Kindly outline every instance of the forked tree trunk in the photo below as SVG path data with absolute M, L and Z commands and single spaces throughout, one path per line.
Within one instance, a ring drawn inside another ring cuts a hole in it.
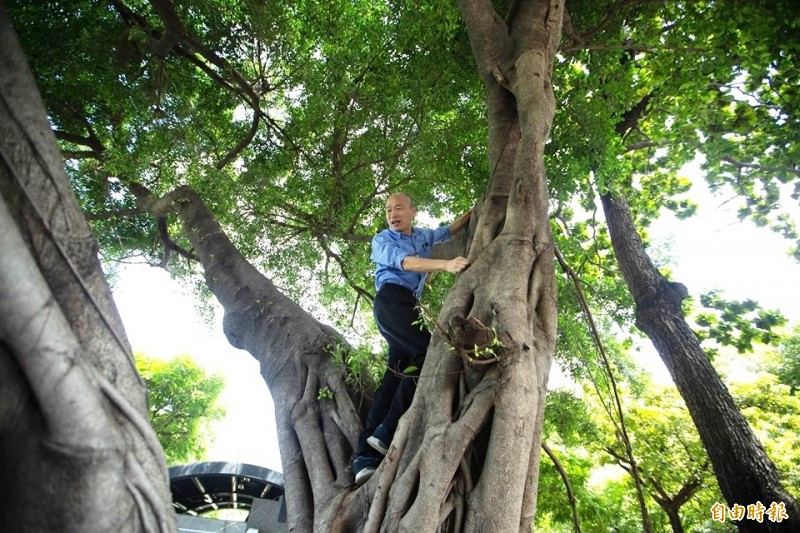
M 130 348 L 97 257 L 97 245 L 74 196 L 34 81 L 4 10 L 0 4 L 0 472 L 0 523 L 3 531 L 123 532 L 175 530 L 175 518 L 171 504 L 163 452 L 149 423 L 144 386 L 136 373 Z
M 721 490 L 730 507 L 736 504 L 746 506 L 759 502 L 768 508 L 773 504 L 784 504 L 789 518 L 773 521 L 765 514 L 762 523 L 752 518 L 737 522 L 740 531 L 800 531 L 800 508 L 795 500 L 782 486 L 775 467 L 736 405 L 731 395 L 700 346 L 699 342 L 683 316 L 681 303 L 688 293 L 683 285 L 667 281 L 653 265 L 637 232 L 626 201 L 606 193 L 601 196 L 612 242 L 618 262 L 636 304 L 636 325 L 650 337 L 684 400 L 710 459 Z
M 387 456 L 377 474 L 361 488 L 353 490 L 349 459 L 360 425 L 340 367 L 330 356 L 340 338 L 282 295 L 237 252 L 194 192 L 185 188 L 157 200 L 140 191 L 141 204 L 159 216 L 176 209 L 205 271 L 207 283 L 225 309 L 225 331 L 234 346 L 246 349 L 258 359 L 274 399 L 286 486 L 290 528 L 299 531 L 528 531 L 534 518 L 545 391 L 555 343 L 556 311 L 553 259 L 543 155 L 555 107 L 550 78 L 561 27 L 561 7 L 556 1 L 529 2 L 509 15 L 509 25 L 496 15 L 488 2 L 463 3 L 462 8 L 488 96 L 491 180 L 473 218 L 468 255 L 473 265 L 459 278 L 438 319 L 443 331 L 435 331 L 414 403 L 401 422 Z M 477 344 L 489 346 L 495 331 L 502 346 L 494 346 L 498 361 L 485 365 L 466 364 L 460 356 Z M 318 400 L 320 390 L 327 386 L 335 400 Z
M 655 494 L 651 491 L 651 495 L 668 517 L 673 533 L 684 533 L 684 530 L 680 513 L 681 507 L 691 499 L 695 493 L 701 489 L 704 482 L 697 477 L 683 484 L 679 490 L 673 495 L 668 495 L 663 487 L 653 482 L 653 480 L 648 480 Z
M 673 507 L 669 507 L 661 506 L 663 511 L 667 514 L 672 531 L 672 533 L 684 533 L 684 529 L 682 523 L 679 511 L 679 508 Z

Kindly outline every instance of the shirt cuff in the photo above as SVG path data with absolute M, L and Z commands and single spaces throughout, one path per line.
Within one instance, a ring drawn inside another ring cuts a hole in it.
M 405 258 L 409 256 L 409 254 L 405 253 L 407 254 L 398 254 L 395 267 L 402 271 L 406 271 L 403 267 L 403 262 Z

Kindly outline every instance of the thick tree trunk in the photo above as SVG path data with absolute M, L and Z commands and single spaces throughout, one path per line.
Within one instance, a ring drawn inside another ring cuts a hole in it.
M 763 523 L 747 519 L 737 522 L 740 531 L 800 531 L 800 508 L 794 498 L 783 488 L 774 465 L 767 455 L 703 350 L 683 315 L 680 304 L 688 293 L 683 285 L 667 281 L 652 264 L 638 235 L 626 201 L 606 193 L 601 197 L 616 257 L 636 304 L 636 325 L 649 336 L 669 371 L 686 404 L 709 456 L 720 487 L 729 507 L 737 504 L 745 506 L 759 502 L 768 507 L 773 503 L 785 505 L 789 518 L 773 522 L 765 517 Z
M 494 12 L 489 2 L 461 2 L 479 72 L 488 93 L 490 181 L 483 199 L 475 209 L 470 231 L 475 235 L 466 252 L 473 264 L 460 277 L 442 309 L 429 351 L 415 400 L 398 429 L 387 456 L 374 480 L 366 485 L 377 487 L 365 531 L 528 531 L 534 518 L 545 391 L 555 343 L 556 311 L 552 248 L 543 152 L 555 108 L 550 78 L 561 25 L 561 5 L 554 1 L 524 2 L 507 15 L 508 24 Z M 498 360 L 492 365 L 465 364 L 458 354 L 489 341 L 495 334 L 503 346 L 497 349 Z
M 145 389 L 136 372 L 130 349 L 97 257 L 97 244 L 77 204 L 31 74 L 4 10 L 0 8 L 0 280 L 0 458 L 3 481 L 0 485 L 0 524 L 8 531 L 122 532 L 174 530 L 175 522 L 168 485 L 164 455 L 147 418 Z
M 343 361 L 336 361 L 330 355 L 346 348 L 346 343 L 335 331 L 319 322 L 278 290 L 272 282 L 250 265 L 225 235 L 214 217 L 197 194 L 188 187 L 179 189 L 159 199 L 152 197 L 141 187 L 134 186 L 141 206 L 159 217 L 175 211 L 184 225 L 184 231 L 204 269 L 206 283 L 225 309 L 223 328 L 229 341 L 235 347 L 247 350 L 259 361 L 262 374 L 274 401 L 285 485 L 289 527 L 293 531 L 330 531 L 338 520 L 341 501 L 348 493 L 353 480 L 351 457 L 361 427 L 352 396 L 346 387 Z M 332 392 L 333 400 L 319 399 L 323 388 Z

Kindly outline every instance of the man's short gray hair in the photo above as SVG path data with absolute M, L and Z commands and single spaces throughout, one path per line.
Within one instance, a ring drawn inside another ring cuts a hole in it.
M 408 193 L 402 191 L 398 191 L 391 194 L 390 193 L 390 197 L 393 196 L 398 195 L 403 196 L 409 200 L 410 207 L 414 207 L 416 206 L 414 200 Z

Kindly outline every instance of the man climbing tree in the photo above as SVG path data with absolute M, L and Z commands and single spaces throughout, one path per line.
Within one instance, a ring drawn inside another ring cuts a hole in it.
M 457 218 L 451 226 L 433 230 L 413 227 L 417 208 L 408 194 L 398 192 L 390 195 L 386 202 L 386 220 L 390 227 L 373 237 L 371 258 L 376 264 L 376 295 L 373 307 L 376 324 L 388 345 L 387 368 L 373 398 L 363 431 L 359 437 L 353 468 L 356 484 L 361 485 L 373 474 L 382 457 L 387 453 L 399 419 L 410 405 L 430 340 L 430 334 L 424 326 L 424 321 L 419 309 L 419 299 L 422 295 L 427 273 L 442 271 L 457 273 L 463 271 L 470 263 L 460 256 L 450 260 L 430 259 L 434 245 L 445 241 L 463 229 L 471 215 L 470 211 Z

